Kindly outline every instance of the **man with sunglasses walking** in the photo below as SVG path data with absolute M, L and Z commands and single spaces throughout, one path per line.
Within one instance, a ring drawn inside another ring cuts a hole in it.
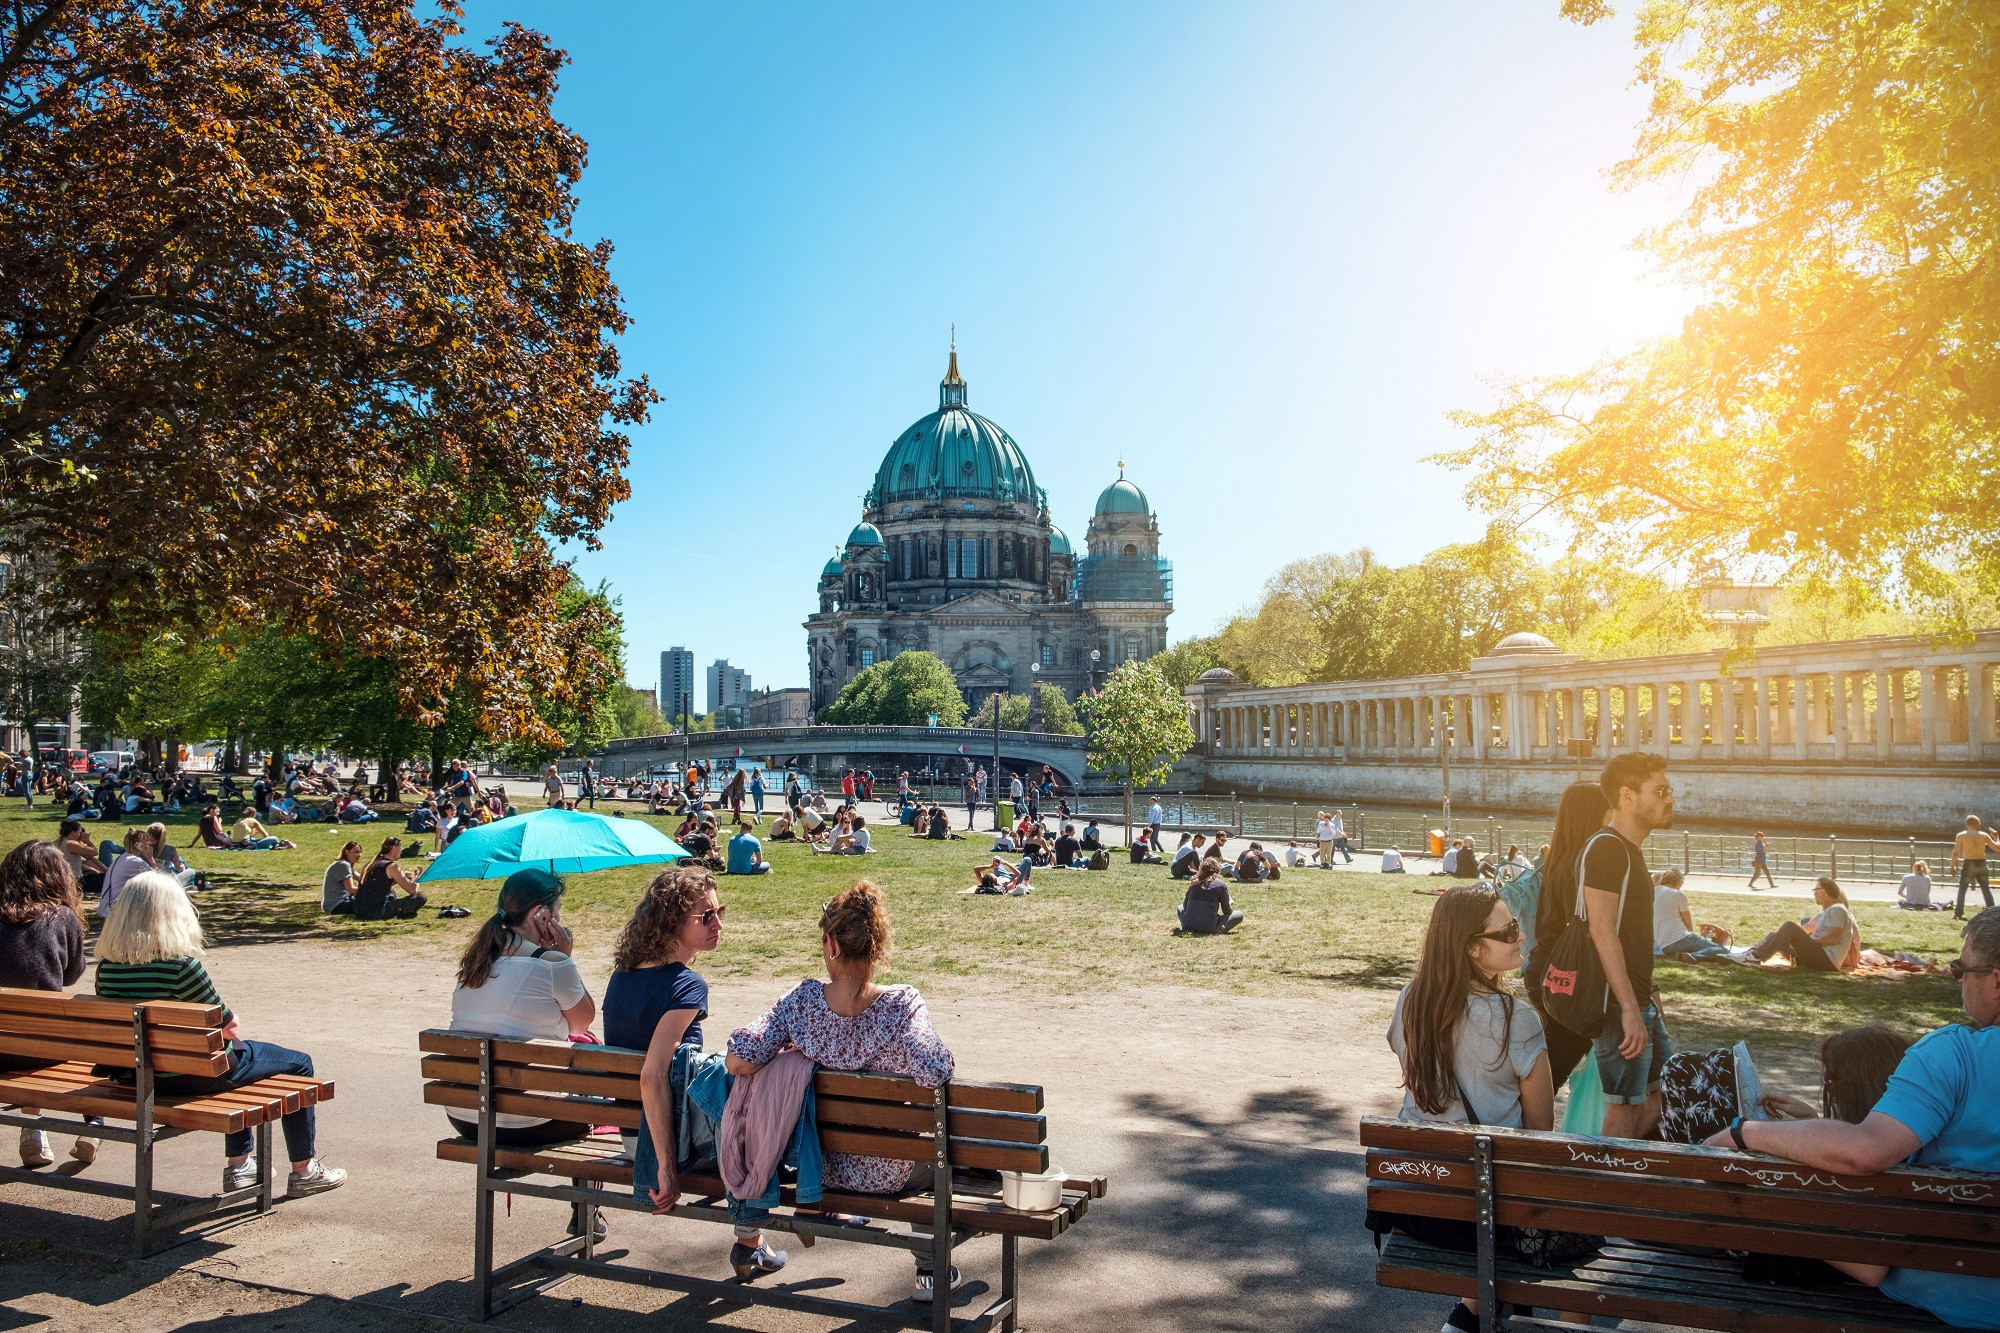
M 1838 1174 L 1870 1175 L 1906 1161 L 1918 1166 L 2000 1173 L 2000 1136 L 1993 1129 L 1993 1109 L 2000 1104 L 2000 908 L 1986 908 L 1964 927 L 1961 956 L 1949 963 L 1969 1024 L 1951 1024 L 1927 1034 L 1907 1050 L 1872 1111 L 1858 1126 L 1839 1119 L 1787 1120 L 1737 1120 L 1709 1140 L 1707 1145 L 1765 1153 Z M 1955 1327 L 1993 1328 L 2000 1305 L 2000 1278 L 1833 1262 L 1843 1272 L 1897 1300 L 1925 1310 Z
M 1652 831 L 1672 826 L 1674 792 L 1666 777 L 1667 759 L 1653 752 L 1633 752 L 1614 756 L 1603 768 L 1599 784 L 1611 810 L 1608 823 L 1584 845 L 1581 877 L 1588 930 L 1603 968 L 1610 997 L 1609 1022 L 1593 1044 L 1606 1104 L 1603 1132 L 1607 1137 L 1644 1138 L 1659 1122 L 1659 1091 L 1665 1062 L 1675 1053 L 1653 984 L 1654 886 L 1640 846 Z

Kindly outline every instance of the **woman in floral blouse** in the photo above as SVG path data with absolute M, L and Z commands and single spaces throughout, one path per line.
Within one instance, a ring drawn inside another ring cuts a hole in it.
M 889 951 L 890 924 L 881 890 L 862 879 L 826 904 L 820 923 L 828 982 L 804 979 L 760 1018 L 733 1033 L 728 1044 L 728 1069 L 737 1076 L 753 1073 L 791 1045 L 822 1068 L 906 1075 L 925 1087 L 936 1087 L 953 1077 L 954 1058 L 933 1028 L 922 997 L 912 985 L 878 986 L 872 978 Z M 823 1181 L 828 1189 L 875 1194 L 891 1194 L 931 1188 L 931 1165 L 842 1153 L 825 1153 Z M 919 1257 L 915 1300 L 930 1301 L 933 1281 L 925 1257 Z

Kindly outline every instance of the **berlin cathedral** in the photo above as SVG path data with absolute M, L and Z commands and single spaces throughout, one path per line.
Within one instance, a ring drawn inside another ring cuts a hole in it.
M 806 620 L 813 708 L 825 707 L 864 668 L 906 650 L 928 650 L 948 663 L 971 708 L 995 693 L 1026 694 L 1033 683 L 1055 684 L 1074 699 L 1123 661 L 1147 659 L 1164 650 L 1172 598 L 1171 563 L 1159 556 L 1159 527 L 1142 490 L 1121 473 L 1098 497 L 1081 556 L 1051 519 L 1049 504 L 1020 446 L 997 424 L 969 410 L 954 348 L 936 409 L 896 437 L 864 498 L 862 518 L 819 577 L 818 611 Z

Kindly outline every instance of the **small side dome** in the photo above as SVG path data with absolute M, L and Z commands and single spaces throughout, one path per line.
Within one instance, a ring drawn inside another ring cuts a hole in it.
M 1120 477 L 1100 493 L 1094 511 L 1096 516 L 1127 514 L 1136 515 L 1149 515 L 1152 511 L 1144 492 L 1134 483 L 1124 478 L 1121 468 Z
M 1051 555 L 1072 555 L 1073 551 L 1069 540 L 1060 528 L 1052 525 L 1050 530 L 1049 549 Z
M 851 547 L 883 547 L 884 539 L 876 527 L 864 521 L 856 526 L 850 533 L 846 544 Z
M 843 576 L 843 566 L 839 556 L 835 555 L 828 560 L 822 570 L 822 578 L 833 577 L 837 578 Z
M 1509 655 L 1555 654 L 1561 651 L 1551 640 L 1542 635 L 1530 632 L 1520 632 L 1505 637 L 1491 651 L 1490 656 Z
M 1226 668 L 1218 666 L 1207 670 L 1198 677 L 1196 683 L 1203 684 L 1219 684 L 1240 683 L 1240 678 L 1234 673 Z

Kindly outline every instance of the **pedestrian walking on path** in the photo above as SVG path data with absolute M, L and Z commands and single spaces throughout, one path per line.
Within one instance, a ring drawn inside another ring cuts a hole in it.
M 1758 876 L 1762 876 L 1772 889 L 1778 887 L 1768 867 L 1768 852 L 1765 834 L 1760 830 L 1754 835 L 1753 850 L 1753 861 L 1749 884 L 1750 889 L 1756 890 L 1758 886 Z
M 1968 889 L 1976 883 L 1986 907 L 1994 906 L 1988 871 L 1988 851 L 2000 847 L 1992 831 L 1983 828 L 1977 816 L 1967 815 L 1964 829 L 1954 840 L 1951 870 L 1957 875 L 1958 885 L 1954 918 L 1962 921 Z

